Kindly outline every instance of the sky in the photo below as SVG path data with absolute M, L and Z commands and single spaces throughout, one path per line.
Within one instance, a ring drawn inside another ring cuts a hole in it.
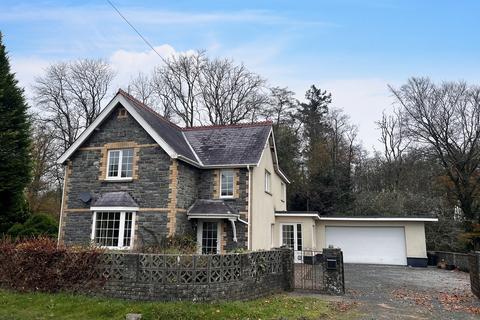
M 313 84 L 332 93 L 332 107 L 342 108 L 359 128 L 359 137 L 367 150 L 381 149 L 375 122 L 381 117 L 382 111 L 391 111 L 394 100 L 387 86 L 399 87 L 411 76 L 427 76 L 436 81 L 464 80 L 473 84 L 480 84 L 480 1 L 473 0 L 429 1 L 357 0 L 313 1 L 256 0 L 194 1 L 135 1 L 111 0 L 123 14 L 163 56 L 203 48 L 210 56 L 231 58 L 267 79 L 270 86 L 289 87 L 301 101 L 309 86 Z M 101 58 L 110 62 L 117 74 L 114 86 L 123 87 L 140 72 L 148 73 L 162 61 L 119 16 L 106 1 L 43 1 L 1 0 L 0 5 L 0 30 L 3 34 L 13 69 L 30 98 L 33 80 L 51 63 L 80 58 Z

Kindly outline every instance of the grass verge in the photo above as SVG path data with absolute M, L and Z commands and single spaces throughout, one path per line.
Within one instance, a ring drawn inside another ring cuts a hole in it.
M 21 293 L 0 290 L 0 319 L 18 320 L 29 319 L 64 319 L 68 320 L 87 319 L 105 320 L 110 319 L 125 319 L 126 313 L 141 313 L 144 320 L 157 319 L 213 319 L 331 319 L 344 318 L 349 312 L 342 311 L 325 301 L 309 297 L 296 297 L 285 295 L 278 295 L 250 301 L 240 302 L 201 303 L 183 302 L 140 302 L 82 296 L 69 294 Z

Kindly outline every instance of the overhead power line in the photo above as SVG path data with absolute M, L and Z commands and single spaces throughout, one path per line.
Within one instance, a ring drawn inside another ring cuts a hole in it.
M 138 29 L 136 29 L 134 25 L 128 21 L 128 20 L 120 11 L 110 0 L 106 0 L 110 5 L 119 15 L 137 34 L 156 54 L 160 57 L 162 61 L 166 61 L 164 59 L 159 53 L 147 39 L 142 35 Z

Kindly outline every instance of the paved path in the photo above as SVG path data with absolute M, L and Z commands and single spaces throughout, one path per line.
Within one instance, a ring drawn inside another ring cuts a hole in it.
M 322 296 L 322 298 L 334 301 L 358 302 L 359 319 L 480 319 L 480 300 L 471 294 L 468 273 L 457 271 L 447 271 L 432 267 L 426 268 L 415 268 L 396 266 L 362 265 L 345 265 L 345 279 L 346 295 L 342 297 L 330 297 Z

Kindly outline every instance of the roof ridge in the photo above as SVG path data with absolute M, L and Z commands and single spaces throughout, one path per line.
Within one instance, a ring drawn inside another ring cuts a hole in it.
M 140 107 L 151 113 L 161 120 L 172 126 L 176 128 L 176 129 L 183 130 L 183 128 L 172 122 L 161 115 L 150 107 L 145 104 L 130 94 L 123 90 L 124 89 L 119 88 L 118 93 L 121 94 L 134 102 Z
M 140 107 L 151 113 L 157 117 L 161 120 L 176 128 L 183 131 L 187 131 L 207 129 L 223 128 L 232 127 L 244 127 L 263 126 L 272 125 L 273 123 L 271 120 L 259 121 L 258 122 L 244 123 L 229 124 L 221 125 L 217 124 L 207 125 L 203 125 L 188 127 L 181 127 L 169 120 L 164 117 L 150 107 L 133 96 L 124 90 L 119 87 L 118 93 L 122 95 L 136 103 Z
M 213 125 L 205 125 L 199 126 L 185 127 L 181 129 L 184 131 L 190 131 L 206 129 L 226 128 L 237 127 L 245 127 L 266 126 L 271 125 L 274 123 L 272 121 L 268 120 L 264 121 L 255 122 L 247 123 L 241 123 L 222 125 L 215 124 Z

